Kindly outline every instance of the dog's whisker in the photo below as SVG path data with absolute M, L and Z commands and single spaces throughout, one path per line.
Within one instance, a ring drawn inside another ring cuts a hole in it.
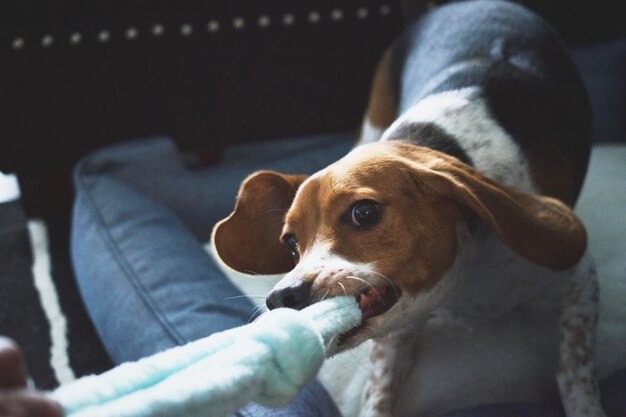
M 386 305 L 385 301 L 375 288 L 372 284 L 361 278 L 354 276 L 348 276 L 345 278 L 353 279 L 357 280 L 366 284 L 372 289 L 384 306 L 385 305 Z
M 253 310 L 251 315 L 248 320 L 248 323 L 250 323 L 255 315 L 256 315 L 266 306 L 262 304 L 261 305 L 257 305 Z
M 260 305 L 256 305 L 253 309 L 251 315 L 248 320 L 248 322 L 251 322 L 254 316 L 258 314 L 262 307 Z
M 361 278 L 356 276 L 346 276 L 347 279 L 351 279 L 356 280 L 365 284 L 371 288 L 371 289 L 375 290 L 375 288 L 372 284 Z
M 320 301 L 322 301 L 326 298 L 329 293 L 330 289 L 327 289 L 323 296 L 321 297 Z
M 347 296 L 347 291 L 344 285 L 339 281 L 337 281 L 337 283 L 343 290 L 345 296 Z
M 241 298 L 245 298 L 258 299 L 265 298 L 268 296 L 266 295 L 239 295 L 237 296 L 227 297 L 223 299 L 225 300 L 229 300 Z
M 268 214 L 270 212 L 278 212 L 287 213 L 288 210 L 286 209 L 278 208 L 274 208 L 276 209 L 271 209 L 267 210 Z
M 391 285 L 393 285 L 393 283 L 390 278 L 389 278 L 385 275 L 379 272 L 373 270 L 369 270 L 366 272 L 379 276 L 385 280 Z
M 263 306 L 259 306 L 255 307 L 251 314 L 249 320 L 248 318 L 248 323 L 249 323 L 253 321 L 252 319 L 260 313 L 263 308 Z
M 274 281 L 265 274 L 261 274 L 254 271 L 248 270 L 243 271 L 243 272 L 250 275 L 254 275 L 256 277 L 260 277 L 264 279 L 273 284 L 275 283 Z
M 372 270 L 368 271 L 368 272 L 379 276 L 386 280 L 394 290 L 394 292 L 397 300 L 398 298 L 399 300 L 400 296 L 394 284 L 388 277 L 381 273 Z

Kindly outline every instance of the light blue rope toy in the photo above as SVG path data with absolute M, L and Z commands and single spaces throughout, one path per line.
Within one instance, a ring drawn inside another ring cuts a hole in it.
M 314 378 L 326 357 L 334 353 L 338 337 L 361 323 L 361 311 L 353 297 L 337 297 L 314 304 L 300 311 L 288 309 L 277 309 L 264 314 L 253 323 L 215 334 L 203 339 L 153 355 L 135 362 L 123 364 L 101 375 L 83 377 L 52 392 L 51 396 L 61 404 L 67 417 L 220 417 L 228 415 L 253 401 L 269 407 L 278 407 L 286 405 L 295 398 L 301 388 Z

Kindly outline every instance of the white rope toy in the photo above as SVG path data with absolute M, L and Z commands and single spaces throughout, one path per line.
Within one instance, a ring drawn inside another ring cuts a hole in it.
M 262 315 L 253 323 L 215 334 L 203 339 L 153 355 L 135 362 L 123 364 L 101 375 L 83 377 L 52 392 L 51 396 L 61 404 L 67 417 L 196 417 L 220 417 L 228 415 L 253 401 L 269 407 L 277 407 L 289 404 L 297 395 L 301 388 L 315 377 L 325 358 L 335 352 L 338 336 L 359 325 L 361 321 L 361 312 L 354 297 L 334 297 L 314 304 L 300 311 L 289 309 L 276 309 Z

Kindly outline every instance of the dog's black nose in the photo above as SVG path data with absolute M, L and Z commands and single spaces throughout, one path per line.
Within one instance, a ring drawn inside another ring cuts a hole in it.
M 270 310 L 281 307 L 290 308 L 298 310 L 302 309 L 310 304 L 310 296 L 311 282 L 310 282 L 300 280 L 288 286 L 274 290 L 267 296 L 266 301 L 267 308 Z

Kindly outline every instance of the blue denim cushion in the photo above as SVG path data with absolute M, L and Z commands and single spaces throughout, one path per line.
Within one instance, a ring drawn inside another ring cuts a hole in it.
M 286 150 L 268 148 L 268 153 L 214 168 L 189 169 L 171 141 L 163 138 L 139 141 L 103 150 L 87 157 L 76 167 L 74 180 L 76 191 L 71 242 L 72 259 L 81 293 L 88 311 L 107 350 L 115 363 L 134 360 L 168 348 L 246 323 L 253 318 L 254 306 L 222 273 L 203 249 L 202 241 L 208 237 L 213 224 L 231 210 L 239 184 L 243 178 L 256 169 L 271 169 L 299 173 L 314 172 L 342 156 L 351 147 L 351 135 L 337 135 L 305 141 L 299 146 L 292 145 Z M 282 410 L 271 410 L 252 403 L 238 414 L 246 417 L 260 416 L 340 416 L 329 395 L 316 380 L 306 387 L 292 405 Z

